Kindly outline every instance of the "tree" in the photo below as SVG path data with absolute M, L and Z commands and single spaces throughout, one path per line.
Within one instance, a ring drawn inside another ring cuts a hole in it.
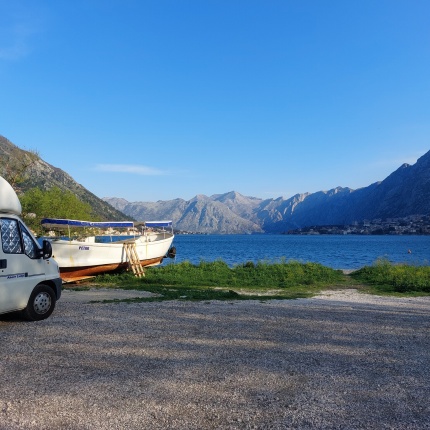
M 40 224 L 42 218 L 54 218 L 77 219 L 93 221 L 97 221 L 94 216 L 90 205 L 81 201 L 76 195 L 69 191 L 64 191 L 57 187 L 54 187 L 47 191 L 43 191 L 38 188 L 32 188 L 20 197 L 23 215 L 28 226 L 36 233 L 42 233 L 42 228 Z

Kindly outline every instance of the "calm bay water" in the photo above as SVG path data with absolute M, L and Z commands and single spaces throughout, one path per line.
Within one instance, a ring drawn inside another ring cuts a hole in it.
M 371 265 L 380 257 L 386 258 L 393 263 L 424 264 L 430 264 L 430 236 L 381 236 L 329 235 L 307 236 L 285 235 L 177 235 L 173 241 L 177 251 L 175 262 L 189 261 L 194 264 L 204 261 L 222 260 L 231 266 L 249 261 L 257 262 L 262 261 L 272 263 L 283 259 L 304 262 L 316 262 L 335 269 L 357 269 L 366 265 Z

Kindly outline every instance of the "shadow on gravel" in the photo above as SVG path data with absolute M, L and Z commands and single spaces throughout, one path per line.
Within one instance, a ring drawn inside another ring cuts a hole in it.
M 13 324 L 0 331 L 2 380 L 0 398 L 15 407 L 5 419 L 19 418 L 23 428 L 129 428 L 209 429 L 246 428 L 345 428 L 356 429 L 397 428 L 420 429 L 429 424 L 430 409 L 426 401 L 430 395 L 429 379 L 430 347 L 430 315 L 427 308 L 402 307 L 300 300 L 296 301 L 244 302 L 185 302 L 92 304 L 60 303 L 51 319 L 35 324 Z M 25 426 L 27 417 L 32 417 L 34 425 Z M 45 415 L 38 413 L 43 405 Z
M 5 322 L 30 322 L 24 318 L 20 312 L 12 312 L 14 313 L 0 314 L 0 321 Z

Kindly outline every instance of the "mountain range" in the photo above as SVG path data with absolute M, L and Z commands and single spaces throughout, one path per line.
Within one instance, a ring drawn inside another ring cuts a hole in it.
M 297 194 L 290 198 L 263 199 L 244 196 L 235 191 L 210 196 L 196 195 L 191 201 L 178 198 L 173 200 L 152 202 L 130 202 L 120 197 L 106 197 L 101 199 L 79 184 L 66 172 L 39 159 L 31 167 L 31 173 L 26 181 L 20 185 L 23 191 L 33 187 L 47 189 L 54 186 L 71 191 L 79 198 L 92 206 L 95 216 L 102 220 L 134 219 L 138 221 L 164 219 L 171 219 L 177 229 L 190 232 L 227 234 L 240 233 L 283 233 L 293 229 L 317 225 L 344 225 L 358 221 L 382 218 L 396 218 L 430 213 L 430 150 L 413 165 L 405 164 L 401 166 L 384 180 L 356 190 L 340 187 L 314 193 Z M 19 148 L 0 135 L 0 175 L 7 160 L 14 157 L 24 157 L 28 152 Z
M 290 230 L 315 225 L 341 225 L 350 224 L 356 221 L 369 220 L 380 218 L 397 218 L 412 215 L 430 213 L 430 150 L 413 165 L 405 164 L 401 166 L 384 180 L 356 190 L 339 187 L 330 190 L 311 193 L 297 194 L 290 198 L 262 199 L 244 196 L 234 191 L 210 196 L 199 195 L 188 201 L 181 199 L 153 202 L 129 202 L 120 198 L 105 198 L 103 199 L 122 212 L 137 220 L 173 218 L 176 227 L 181 230 L 204 233 L 283 233 Z

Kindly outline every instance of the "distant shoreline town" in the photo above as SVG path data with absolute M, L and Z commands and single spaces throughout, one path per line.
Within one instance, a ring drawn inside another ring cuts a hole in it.
M 430 215 L 414 215 L 412 216 L 397 218 L 387 218 L 371 220 L 365 220 L 360 222 L 356 222 L 350 225 L 321 225 L 305 227 L 288 231 L 280 234 L 293 235 L 430 235 Z M 211 233 L 207 233 L 179 230 L 175 230 L 175 235 L 211 235 Z M 263 234 L 274 234 L 272 233 L 251 233 L 256 235 Z
M 289 231 L 283 234 L 302 235 L 317 235 L 321 234 L 340 235 L 394 235 L 430 235 L 430 215 L 414 215 L 400 218 L 387 218 L 370 220 L 365 220 L 360 222 L 356 222 L 350 225 L 328 225 L 310 226 Z

